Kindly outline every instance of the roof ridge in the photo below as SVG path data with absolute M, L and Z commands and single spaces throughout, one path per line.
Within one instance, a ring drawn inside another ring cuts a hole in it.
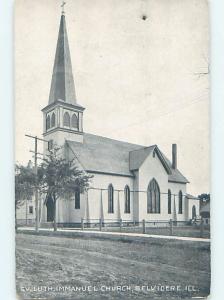
M 155 144 L 153 145 L 147 146 L 143 146 L 143 147 L 139 149 L 135 149 L 130 151 L 131 152 L 142 150 L 151 148 L 155 147 L 159 147 Z
M 118 142 L 123 144 L 127 144 L 135 146 L 138 146 L 142 148 L 148 148 L 149 146 L 142 145 L 128 142 L 120 140 L 119 140 L 112 138 L 107 137 L 100 135 L 89 133 L 84 132 L 84 136 L 86 135 L 93 136 L 104 139 Z

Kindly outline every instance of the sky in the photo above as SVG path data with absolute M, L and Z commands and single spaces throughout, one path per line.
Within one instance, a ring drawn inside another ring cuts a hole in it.
M 190 182 L 188 192 L 196 195 L 209 191 L 210 170 L 209 135 L 210 104 L 209 99 L 209 68 L 209 26 L 208 3 L 204 0 L 94 0 L 68 0 L 65 7 L 67 28 L 78 103 L 85 107 L 84 118 L 84 131 L 116 139 L 148 146 L 156 143 L 167 157 L 171 158 L 171 145 L 176 142 L 178 154 L 178 167 Z M 42 137 L 43 127 L 43 119 L 41 109 L 47 105 L 49 94 L 61 12 L 61 0 L 17 0 L 15 6 L 15 143 L 16 161 L 25 164 L 33 157 L 29 151 L 34 149 L 34 142 L 26 137 L 25 133 Z M 42 152 L 43 143 L 39 142 L 38 151 Z

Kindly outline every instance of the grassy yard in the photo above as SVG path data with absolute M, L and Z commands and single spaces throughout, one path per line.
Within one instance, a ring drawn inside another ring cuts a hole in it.
M 183 227 L 175 227 L 174 225 L 173 230 L 173 236 L 192 237 L 199 238 L 201 237 L 206 238 L 210 238 L 210 230 L 206 228 L 205 228 L 203 232 L 203 236 L 201 236 L 200 229 L 200 227 L 187 226 Z M 147 227 L 145 228 L 145 232 L 146 234 L 159 235 L 165 235 L 169 236 L 170 234 L 170 228 L 166 226 L 162 227 L 158 227 L 154 226 L 156 227 Z M 143 231 L 142 226 L 125 226 L 121 228 L 121 232 L 134 233 L 143 233 Z M 109 227 L 105 226 L 107 227 L 102 227 L 102 231 L 109 232 L 120 232 L 120 228 L 118 227 Z M 89 230 L 100 230 L 98 229 L 100 228 L 95 226 L 90 228 L 87 227 L 84 229 Z
M 193 296 L 205 296 L 209 294 L 210 271 L 210 251 L 208 243 L 150 239 L 148 242 L 140 243 L 105 240 L 27 235 L 20 233 L 16 237 L 17 292 L 24 299 L 31 299 L 35 298 L 46 299 L 150 299 L 189 299 Z M 165 286 L 169 286 L 170 291 L 161 291 Z M 187 291 L 186 287 L 193 289 L 198 291 Z M 89 286 L 89 291 L 81 291 L 81 287 L 86 290 Z M 115 291 L 107 291 L 113 287 Z M 80 291 L 74 290 L 79 287 Z M 119 290 L 122 286 L 123 291 Z

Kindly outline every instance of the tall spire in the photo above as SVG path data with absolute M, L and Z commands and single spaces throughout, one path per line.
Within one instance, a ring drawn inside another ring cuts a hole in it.
M 53 72 L 49 100 L 49 105 L 57 101 L 57 100 L 61 100 L 67 103 L 75 105 L 77 104 L 75 92 L 74 80 L 73 77 L 71 60 L 69 47 L 67 34 L 64 8 L 65 2 L 63 2 L 61 6 L 62 8 L 62 12 L 59 31 L 56 51 Z

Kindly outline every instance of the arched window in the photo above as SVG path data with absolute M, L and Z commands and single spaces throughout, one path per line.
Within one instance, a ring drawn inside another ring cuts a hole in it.
M 196 207 L 194 204 L 192 207 L 192 219 L 196 219 Z
M 80 190 L 78 187 L 75 191 L 75 209 L 80 209 Z
M 55 127 L 55 113 L 53 113 L 51 117 L 51 127 Z
M 70 127 L 70 117 L 68 112 L 66 112 L 64 113 L 63 122 L 63 126 Z
M 77 128 L 78 130 L 78 118 L 76 114 L 74 113 L 72 116 L 71 123 L 71 125 L 73 128 Z
M 46 129 L 47 131 L 50 127 L 50 116 L 48 115 L 46 119 Z
M 112 184 L 110 184 L 108 188 L 108 213 L 114 213 L 114 189 Z
M 179 198 L 179 208 L 178 213 L 181 214 L 182 214 L 183 210 L 183 198 L 182 191 L 179 191 L 179 196 L 178 194 Z
M 168 214 L 171 214 L 171 204 L 172 196 L 170 188 L 168 191 Z
M 160 191 L 159 186 L 156 180 L 153 178 L 150 182 L 148 186 L 147 193 L 147 213 L 160 213 Z
M 130 189 L 128 185 L 126 185 L 124 190 L 125 202 L 125 211 L 123 212 L 127 213 L 130 213 Z

